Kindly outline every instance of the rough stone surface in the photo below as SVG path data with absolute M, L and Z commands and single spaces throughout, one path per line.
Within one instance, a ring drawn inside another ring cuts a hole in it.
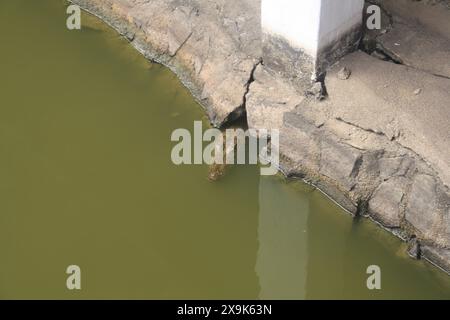
M 371 2 L 378 3 L 394 17 L 400 17 L 412 24 L 419 23 L 427 29 L 441 37 L 450 40 L 450 5 L 448 0 L 420 0 L 422 1 L 414 0 L 371 0 Z
M 450 61 L 450 40 L 442 37 L 435 33 L 416 24 L 410 23 L 397 17 L 393 23 L 392 30 L 385 34 L 381 35 L 378 39 L 383 51 L 387 53 L 394 59 L 406 65 L 434 74 L 450 78 L 450 64 L 447 62 Z
M 246 111 L 247 109 L 247 119 L 249 127 L 257 129 L 277 129 L 281 127 L 284 113 L 292 111 L 304 98 L 303 96 L 298 94 L 293 86 L 284 85 L 285 80 L 263 66 L 259 65 L 255 71 L 254 76 L 254 81 L 250 86 L 249 94 L 247 96 Z M 268 113 L 272 116 L 267 117 Z
M 316 82 L 306 91 L 306 95 L 309 96 L 313 97 L 317 100 L 321 100 L 325 98 L 325 95 L 323 85 L 321 82 Z
M 354 186 L 356 182 L 355 178 L 359 173 L 362 161 L 362 152 L 343 143 L 338 142 L 333 139 L 323 139 L 322 143 L 320 165 L 319 172 L 325 176 L 337 181 L 342 185 L 344 189 L 350 191 Z
M 450 270 L 450 250 L 446 249 L 442 249 L 428 246 L 422 246 L 421 249 L 421 256 L 444 270 Z
M 347 67 L 343 67 L 338 73 L 337 75 L 340 80 L 346 80 L 350 77 L 351 73 L 351 72 Z
M 387 180 L 381 183 L 377 189 L 369 202 L 369 211 L 377 221 L 380 221 L 384 226 L 392 228 L 398 228 L 401 226 L 402 216 L 402 201 L 405 195 L 407 187 L 407 179 L 400 177 Z
M 450 248 L 450 236 L 448 233 L 448 221 L 446 221 L 445 216 L 449 214 L 443 210 L 444 203 L 440 203 L 438 187 L 435 177 L 424 174 L 418 174 L 415 178 L 409 195 L 408 204 L 406 210 L 406 221 L 413 226 L 422 239 L 433 241 L 441 246 Z
M 334 117 L 360 128 L 385 136 L 390 140 L 394 140 L 407 148 L 412 149 L 423 157 L 427 163 L 431 164 L 446 185 L 450 186 L 450 136 L 448 128 L 450 128 L 450 117 L 446 116 L 448 112 L 448 103 L 450 96 L 450 79 L 441 78 L 412 68 L 383 61 L 374 58 L 362 52 L 355 52 L 345 57 L 329 71 L 326 80 L 326 85 L 331 104 L 330 111 Z M 336 75 L 343 66 L 352 69 L 352 77 L 345 81 L 339 80 Z M 418 88 L 422 88 L 423 92 L 419 96 L 413 93 Z

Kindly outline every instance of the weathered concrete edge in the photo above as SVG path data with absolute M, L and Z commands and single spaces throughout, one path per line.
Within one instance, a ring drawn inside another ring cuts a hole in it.
M 139 39 L 139 35 L 136 33 L 131 33 L 127 30 L 125 30 L 123 26 L 114 24 L 114 21 L 110 20 L 107 14 L 96 10 L 94 5 L 89 7 L 84 4 L 76 0 L 66 0 L 69 2 L 77 5 L 86 12 L 98 18 L 121 35 L 125 39 L 141 54 L 147 59 L 151 61 L 165 66 L 175 73 L 184 86 L 190 91 L 197 102 L 200 105 L 206 110 L 208 109 L 201 100 L 199 90 L 190 77 L 180 68 L 170 63 L 170 56 L 161 56 L 149 46 L 144 46 L 143 43 L 147 43 L 144 39 Z
M 262 37 L 262 54 L 266 66 L 280 74 L 283 78 L 288 78 L 295 83 L 299 83 L 299 87 L 308 88 L 314 81 L 320 81 L 324 76 L 328 68 L 334 64 L 341 58 L 347 54 L 356 50 L 359 46 L 362 35 L 362 23 L 359 23 L 347 31 L 338 39 L 330 43 L 318 51 L 317 57 L 312 57 L 300 48 L 295 48 L 285 39 L 276 34 L 271 33 L 263 30 Z
M 191 92 L 198 103 L 205 109 L 212 123 L 219 127 L 227 121 L 240 116 L 243 110 L 236 110 L 236 114 L 230 114 L 227 120 L 219 123 L 214 123 L 214 116 L 211 112 L 212 108 L 201 99 L 201 90 L 193 77 L 176 58 L 166 53 L 162 54 L 152 48 L 149 43 L 139 37 L 144 35 L 137 29 L 133 30 L 130 21 L 114 21 L 112 12 L 109 17 L 107 11 L 101 12 L 97 11 L 94 4 L 90 3 L 93 6 L 88 6 L 76 0 L 67 0 L 78 5 L 84 10 L 100 19 L 129 41 L 132 46 L 137 50 L 146 58 L 152 61 L 163 65 L 167 67 L 176 74 L 185 87 Z M 314 181 L 307 178 L 299 177 L 304 181 L 316 187 L 325 195 L 349 213 L 354 214 L 358 209 L 353 205 L 351 200 L 331 182 L 323 181 L 319 179 Z M 423 258 L 447 273 L 450 274 L 450 262 L 438 255 L 433 249 L 427 246 L 423 253 Z M 364 216 L 372 220 L 384 229 L 392 233 L 403 240 L 406 240 L 397 230 L 385 227 L 382 223 L 370 216 Z M 285 163 L 280 166 L 280 171 L 288 178 L 292 177 L 288 170 L 289 165 Z M 259 60 L 255 65 L 259 65 Z
M 416 240 L 415 236 L 410 237 L 411 234 L 415 234 L 416 229 L 409 223 L 401 227 L 388 227 L 382 221 L 382 219 L 372 214 L 367 207 L 368 201 L 360 202 L 356 205 L 347 192 L 343 190 L 330 178 L 319 173 L 313 172 L 310 168 L 302 167 L 300 168 L 292 164 L 289 158 L 285 157 L 281 162 L 277 169 L 288 179 L 293 180 L 300 180 L 305 183 L 312 186 L 318 190 L 331 201 L 347 213 L 357 218 L 360 217 L 370 220 L 384 230 L 390 233 L 409 245 L 411 245 L 411 240 Z M 445 252 L 441 249 L 428 242 L 420 240 L 416 242 L 418 246 L 419 253 L 415 256 L 410 253 L 409 249 L 405 252 L 413 259 L 417 260 L 422 259 L 450 276 L 450 257 L 448 248 Z
M 316 62 L 317 66 L 317 77 L 319 77 L 325 73 L 326 73 L 327 69 L 337 62 L 340 59 L 347 54 L 354 51 L 359 47 L 360 41 L 362 37 L 362 22 L 357 24 L 344 33 L 340 38 L 334 41 L 323 48 L 319 49 L 317 60 Z
M 190 39 L 190 35 L 180 44 L 176 52 L 171 53 L 167 50 L 161 50 L 151 45 L 158 45 L 147 40 L 147 34 L 138 26 L 126 16 L 118 15 L 113 8 L 106 7 L 101 1 L 71 0 L 66 1 L 77 5 L 86 12 L 98 18 L 121 35 L 139 52 L 147 59 L 153 62 L 163 65 L 171 70 L 178 77 L 181 82 L 191 93 L 196 101 L 205 111 L 212 125 L 216 127 L 221 127 L 226 125 L 241 117 L 245 112 L 245 99 L 254 70 L 261 62 L 261 57 L 246 57 L 246 60 L 252 60 L 252 65 L 248 68 L 241 92 L 240 101 L 224 114 L 224 107 L 216 104 L 208 97 L 204 97 L 205 80 L 200 78 L 182 57 L 180 57 L 182 49 L 184 50 Z M 195 53 L 189 51 L 187 55 Z

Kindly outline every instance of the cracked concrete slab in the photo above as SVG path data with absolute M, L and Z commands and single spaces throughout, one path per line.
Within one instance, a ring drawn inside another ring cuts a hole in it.
M 402 218 L 402 201 L 407 191 L 408 180 L 403 177 L 395 177 L 382 182 L 372 197 L 369 202 L 369 209 L 372 213 L 384 226 L 392 228 L 398 228 L 401 226 Z
M 398 17 L 394 17 L 393 25 L 391 30 L 377 38 L 378 43 L 388 55 L 395 60 L 412 67 L 432 74 L 450 78 L 450 64 L 447 62 L 450 61 L 450 40 L 442 37 L 426 28 L 416 24 L 412 24 L 403 19 Z
M 283 121 L 283 114 L 292 110 L 305 98 L 301 95 L 299 95 L 293 86 L 283 85 L 284 80 L 268 70 L 261 65 L 257 67 L 254 76 L 254 80 L 250 86 L 246 105 L 247 115 L 247 119 L 249 127 L 257 129 L 279 129 Z M 268 113 L 272 116 L 267 117 Z
M 414 179 L 411 190 L 408 197 L 405 220 L 414 227 L 423 239 L 432 239 L 442 247 L 450 248 L 450 237 L 448 233 L 448 211 L 445 213 L 444 203 L 441 206 L 439 198 L 440 193 L 438 189 L 439 187 L 435 177 L 424 174 L 418 174 Z M 443 202 L 449 202 L 445 200 Z
M 440 37 L 450 40 L 450 0 L 425 0 L 421 1 L 413 0 L 372 0 L 370 1 L 380 5 L 392 15 L 402 17 L 412 24 L 420 24 L 424 27 L 435 33 Z
M 342 119 L 354 125 L 383 135 L 416 152 L 435 168 L 445 185 L 450 186 L 450 127 L 450 117 L 448 117 L 448 109 L 450 98 L 450 79 L 441 78 L 404 66 L 382 61 L 372 57 L 362 52 L 355 52 L 345 57 L 329 71 L 326 80 L 326 85 L 331 105 L 330 112 L 334 118 Z M 348 67 L 353 73 L 347 81 L 340 80 L 337 74 L 342 67 Z

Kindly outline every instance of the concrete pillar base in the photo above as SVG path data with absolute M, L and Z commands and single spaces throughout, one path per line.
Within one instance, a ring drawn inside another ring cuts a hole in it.
M 294 47 L 284 38 L 278 35 L 273 34 L 263 33 L 263 57 L 264 63 L 268 68 L 284 75 L 289 78 L 292 78 L 301 82 L 306 86 L 310 84 L 314 80 L 320 76 L 316 71 L 315 67 L 317 63 L 314 57 L 302 50 Z
M 357 49 L 361 37 L 364 0 L 262 0 L 262 14 L 263 54 L 265 65 L 276 71 L 306 83 L 317 80 L 326 70 L 330 66 L 346 54 Z

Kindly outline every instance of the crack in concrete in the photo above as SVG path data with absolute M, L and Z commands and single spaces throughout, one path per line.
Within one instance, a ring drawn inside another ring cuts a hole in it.
M 171 56 L 170 54 L 171 59 L 173 59 L 184 46 L 189 40 L 192 36 L 193 35 L 193 31 L 192 30 L 186 38 L 175 51 Z
M 254 75 L 256 70 L 258 66 L 263 64 L 263 59 L 261 58 L 259 58 L 257 63 L 255 63 L 250 73 L 249 79 L 245 85 L 246 90 L 245 91 L 243 98 L 243 101 L 242 106 L 245 110 L 246 107 L 247 101 L 247 95 L 249 94 L 251 85 L 255 80 Z
M 383 132 L 379 132 L 372 129 L 362 127 L 358 125 L 348 121 L 341 119 L 343 118 L 337 117 L 339 118 L 334 118 L 337 120 L 364 131 L 368 132 L 369 133 L 375 134 L 379 136 L 383 136 L 390 141 L 395 143 L 400 147 L 408 151 L 415 157 L 424 163 L 433 173 L 434 178 L 437 178 L 439 182 L 440 183 L 447 188 L 447 187 L 443 182 L 438 175 L 434 170 L 429 162 L 415 151 L 411 148 L 406 146 L 400 142 L 399 142 L 397 137 L 392 137 L 392 139 L 390 139 L 388 135 L 387 135 Z M 428 174 L 424 172 L 423 172 L 423 174 Z
M 356 124 L 343 119 L 340 117 L 336 117 L 335 120 L 339 121 L 351 126 L 355 127 L 359 129 L 367 132 L 370 133 L 376 134 L 376 135 L 388 137 L 385 133 L 380 131 L 376 131 L 372 129 L 368 128 L 365 128 Z
M 367 4 L 375 5 L 379 6 L 381 10 L 389 19 L 389 25 L 386 29 L 385 28 L 386 32 L 376 34 L 371 40 L 370 37 L 368 42 L 374 42 L 374 48 L 369 48 L 368 43 L 364 44 L 364 41 L 361 42 L 360 49 L 368 54 L 377 58 L 383 61 L 388 61 L 399 65 L 403 65 L 411 68 L 428 74 L 434 76 L 450 80 L 450 77 L 443 75 L 434 73 L 418 68 L 413 65 L 406 63 L 400 56 L 389 50 L 385 48 L 379 40 L 379 38 L 390 32 L 394 28 L 394 24 L 401 24 L 403 22 L 395 20 L 393 15 L 386 9 L 382 5 L 379 1 L 367 0 L 366 1 Z M 386 57 L 386 60 L 380 58 L 373 54 L 374 52 L 378 53 Z M 366 29 L 363 38 L 367 35 L 367 31 Z
M 391 139 L 383 132 L 379 132 L 372 129 L 365 128 L 351 122 L 344 120 L 343 119 L 338 117 L 339 118 L 334 118 L 337 120 L 354 127 L 367 132 L 370 133 L 375 134 L 379 136 L 383 136 L 390 141 L 395 143 L 401 148 L 408 151 L 416 158 L 424 163 L 428 168 L 430 170 L 433 172 L 433 177 L 437 179 L 443 186 L 447 187 L 439 177 L 439 176 L 434 170 L 430 163 L 424 158 L 415 151 L 409 147 L 405 146 L 405 145 L 398 141 L 398 138 L 394 137 Z M 428 174 L 425 172 L 423 172 L 423 174 Z
M 259 65 L 263 65 L 263 61 L 261 56 L 253 66 L 251 70 L 247 81 L 244 85 L 245 90 L 242 99 L 242 104 L 230 113 L 222 123 L 221 127 L 228 127 L 233 123 L 242 119 L 246 120 L 245 121 L 245 125 L 248 126 L 248 122 L 246 118 L 247 97 L 250 92 L 251 85 L 255 80 L 254 75 L 256 70 Z

